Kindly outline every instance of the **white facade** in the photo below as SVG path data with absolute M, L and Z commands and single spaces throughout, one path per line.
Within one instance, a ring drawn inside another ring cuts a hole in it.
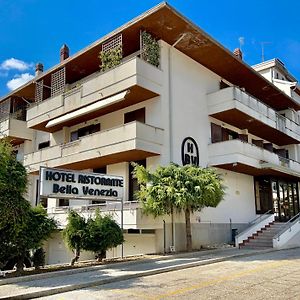
M 30 135 L 21 133 L 22 142 L 17 145 L 18 155 L 30 173 L 30 185 L 28 191 L 28 199 L 32 205 L 36 205 L 38 173 L 40 166 L 88 171 L 105 167 L 107 174 L 123 176 L 125 184 L 124 191 L 124 203 L 125 255 L 162 252 L 174 243 L 177 251 L 185 249 L 185 223 L 183 215 L 174 215 L 175 225 L 173 229 L 170 215 L 155 219 L 144 215 L 130 193 L 129 163 L 146 159 L 146 167 L 153 170 L 160 165 L 168 165 L 171 161 L 182 165 L 182 141 L 191 136 L 197 143 L 199 150 L 199 165 L 203 167 L 214 166 L 222 175 L 227 188 L 224 200 L 215 208 L 207 208 L 192 215 L 193 248 L 199 248 L 204 245 L 230 242 L 233 227 L 242 230 L 257 216 L 258 210 L 255 192 L 255 176 L 273 175 L 279 178 L 288 176 L 297 182 L 300 175 L 300 154 L 299 150 L 300 134 L 299 116 L 296 109 L 279 110 L 262 100 L 250 94 L 245 86 L 238 88 L 235 82 L 206 67 L 184 48 L 186 55 L 179 46 L 186 41 L 177 38 L 178 46 L 159 37 L 160 61 L 159 67 L 155 67 L 133 54 L 125 57 L 120 65 L 103 73 L 95 72 L 76 81 L 66 84 L 64 91 L 30 106 L 27 111 L 27 125 Z M 270 81 L 271 88 L 280 88 L 285 106 L 290 107 L 289 101 L 300 108 L 300 99 L 293 89 L 295 85 L 278 82 L 290 79 L 281 69 L 277 71 L 280 77 L 277 81 L 273 77 L 275 65 L 261 65 L 256 69 L 268 80 L 262 79 L 259 74 L 254 75 L 251 69 L 228 52 L 224 53 L 224 58 L 232 59 L 240 68 L 246 68 L 250 74 L 259 80 Z M 48 263 L 61 263 L 69 261 L 72 253 L 66 249 L 59 231 L 45 245 Z M 100 108 L 95 112 L 76 117 L 76 111 L 117 94 L 127 90 L 125 99 Z M 60 199 L 47 199 L 47 212 L 60 222 L 60 228 L 65 227 L 68 208 L 60 206 Z M 69 207 L 77 210 L 88 218 L 91 214 L 87 207 L 92 204 L 91 200 L 69 200 Z M 120 222 L 119 206 L 100 204 L 101 210 L 112 215 Z M 138 118 L 126 123 L 125 114 L 142 109 L 146 112 L 143 121 Z M 212 133 L 212 123 L 226 133 L 222 140 L 216 141 Z M 98 130 L 79 136 L 80 130 L 89 126 Z M 108 251 L 107 256 L 120 256 L 120 247 Z M 62 67 L 62 63 L 34 80 L 39 79 Z M 289 159 L 278 155 L 283 151 L 289 150 Z M 81 259 L 93 258 L 93 253 L 85 253 Z M 49 127 L 49 121 L 57 121 L 57 126 Z M 130 32 L 130 25 L 124 29 L 124 36 Z M 67 120 L 69 113 L 75 113 L 73 120 Z M 227 88 L 221 89 L 221 81 L 226 82 Z M 65 116 L 66 121 L 59 123 L 61 116 Z M 143 23 L 143 16 L 136 20 Z M 74 59 L 86 53 L 82 51 Z M 72 57 L 67 63 L 72 64 Z

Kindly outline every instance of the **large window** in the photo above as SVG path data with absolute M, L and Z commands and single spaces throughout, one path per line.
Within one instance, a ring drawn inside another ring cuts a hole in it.
M 145 123 L 145 108 L 142 108 L 140 109 L 125 113 L 124 116 L 124 124 L 131 122 L 136 121 L 143 123 Z
M 255 187 L 256 205 L 256 209 L 258 214 L 262 214 L 268 211 L 268 210 L 272 210 L 275 215 L 276 220 L 279 221 L 286 222 L 294 216 L 299 213 L 299 204 L 298 183 L 293 181 L 278 178 L 266 177 L 259 177 L 255 178 Z
M 79 139 L 81 137 L 89 135 L 100 131 L 101 127 L 99 122 L 98 124 L 94 124 L 83 127 L 75 131 L 71 132 L 70 141 L 74 141 Z
M 237 139 L 239 139 L 245 142 L 248 142 L 248 135 L 244 134 L 240 134 L 234 131 L 216 124 L 212 123 L 211 124 L 211 139 L 212 143 L 220 142 L 225 141 Z

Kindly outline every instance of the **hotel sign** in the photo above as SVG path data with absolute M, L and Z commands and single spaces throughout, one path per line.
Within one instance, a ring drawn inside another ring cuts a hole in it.
M 114 200 L 123 198 L 124 182 L 123 177 L 103 174 L 64 170 L 42 167 L 40 169 L 40 197 L 59 198 L 75 198 L 98 199 Z
M 195 140 L 191 137 L 187 137 L 183 140 L 181 150 L 182 160 L 182 164 L 185 165 L 191 164 L 192 165 L 199 166 L 199 151 L 198 146 Z

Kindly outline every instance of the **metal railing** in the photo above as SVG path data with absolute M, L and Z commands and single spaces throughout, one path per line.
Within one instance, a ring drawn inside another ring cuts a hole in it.
M 276 234 L 273 238 L 273 239 L 277 239 L 278 241 L 280 240 L 280 236 L 288 230 L 291 231 L 292 226 L 296 224 L 298 221 L 300 224 L 300 212 L 294 216 L 287 222 L 282 225 L 283 229 L 279 231 L 280 232 Z
M 273 211 L 272 210 L 268 210 L 268 211 L 261 215 L 257 217 L 253 220 L 248 223 L 249 224 L 249 228 L 250 227 L 255 224 L 259 223 L 263 220 L 261 219 L 265 219 L 264 217 L 267 215 L 273 214 Z
M 277 164 L 284 167 L 290 168 L 295 171 L 300 172 L 298 168 L 300 168 L 300 161 L 299 161 L 289 158 L 284 157 L 279 154 L 262 147 L 256 145 L 248 142 L 238 138 L 237 139 L 221 141 L 217 142 L 213 142 L 213 143 L 210 141 L 209 145 L 213 145 L 223 143 L 231 143 L 234 141 L 238 141 L 242 143 L 250 146 L 255 147 L 263 151 L 267 151 L 271 154 L 277 155 L 279 162 L 275 164 Z M 245 155 L 249 156 L 253 158 L 257 158 L 257 157 L 249 155 L 246 153 Z M 259 162 L 262 163 L 266 163 L 269 161 L 263 161 L 263 160 Z M 237 149 L 233 148 L 231 149 L 235 149 L 236 150 Z
M 237 238 L 241 236 L 246 232 L 249 231 L 250 228 L 253 227 L 263 221 L 268 218 L 270 214 L 273 214 L 273 211 L 272 210 L 268 210 L 268 211 L 252 220 L 253 221 L 248 222 L 248 224 L 249 226 L 244 230 L 236 236 Z
M 118 211 L 122 208 L 121 207 L 120 203 L 110 202 L 108 201 L 104 203 L 92 204 L 73 206 L 59 206 L 55 207 L 45 208 L 48 214 L 58 214 L 63 213 L 63 214 L 67 213 L 72 210 L 79 212 L 79 213 L 92 212 L 98 209 L 102 212 L 113 212 Z M 137 201 L 125 201 L 124 204 L 124 210 L 132 210 L 138 208 L 139 208 L 139 202 Z
M 295 121 L 280 114 L 271 107 L 265 103 L 257 99 L 245 91 L 244 91 L 237 87 L 233 87 L 234 89 L 234 98 L 238 101 L 253 109 L 262 114 L 266 117 L 272 120 L 276 123 L 276 129 L 285 133 L 288 131 L 290 131 L 300 135 L 300 127 L 299 123 L 295 122 Z

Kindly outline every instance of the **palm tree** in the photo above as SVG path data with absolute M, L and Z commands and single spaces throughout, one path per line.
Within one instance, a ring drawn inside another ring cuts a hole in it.
M 153 172 L 148 171 L 142 166 L 135 164 L 133 173 L 140 185 L 140 189 L 137 193 L 137 197 L 141 202 L 144 213 L 153 215 L 155 217 L 172 213 L 173 209 L 180 212 L 184 210 L 186 227 L 186 247 L 187 251 L 192 251 L 192 245 L 191 223 L 190 219 L 191 213 L 199 211 L 205 207 L 216 207 L 224 197 L 225 191 L 222 178 L 216 173 L 214 169 L 208 168 L 202 168 L 191 165 L 180 166 L 175 164 L 171 164 L 164 167 L 160 166 Z

